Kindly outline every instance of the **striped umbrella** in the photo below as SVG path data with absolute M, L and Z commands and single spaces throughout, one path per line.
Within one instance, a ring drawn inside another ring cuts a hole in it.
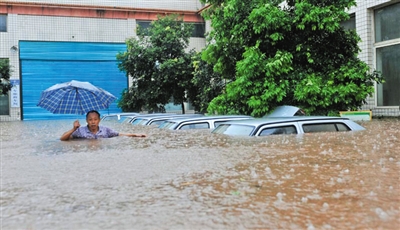
M 95 86 L 88 82 L 83 82 L 72 80 L 73 81 L 57 84 L 43 91 L 41 97 L 37 106 L 41 107 L 55 114 L 85 114 L 89 111 L 94 110 L 100 110 L 108 108 L 112 102 L 117 98 L 110 93 L 100 88 Z

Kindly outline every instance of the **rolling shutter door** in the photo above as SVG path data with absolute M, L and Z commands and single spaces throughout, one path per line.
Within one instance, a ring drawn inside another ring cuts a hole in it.
M 126 51 L 126 45 L 119 43 L 89 43 L 67 42 L 44 42 L 22 41 L 19 43 L 20 49 L 21 77 L 23 120 L 30 120 L 57 119 L 75 118 L 79 118 L 80 115 L 59 114 L 53 114 L 42 108 L 36 106 L 40 98 L 42 91 L 55 84 L 73 80 L 82 81 L 87 81 L 110 92 L 117 98 L 107 110 L 98 111 L 102 114 L 117 113 L 122 111 L 117 106 L 117 101 L 121 96 L 122 91 L 128 87 L 128 80 L 124 73 L 118 69 L 116 57 L 116 53 Z

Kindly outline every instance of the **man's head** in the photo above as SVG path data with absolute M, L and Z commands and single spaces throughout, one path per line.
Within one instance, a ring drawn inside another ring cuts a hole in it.
M 92 111 L 87 112 L 86 116 L 86 120 L 89 116 L 89 114 L 97 114 L 97 115 L 100 120 L 100 113 L 99 112 L 95 110 L 90 110 Z
M 100 121 L 100 113 L 98 111 L 92 110 L 93 111 L 89 111 L 86 116 L 86 121 L 88 125 L 88 128 L 92 131 L 96 131 L 98 128 Z

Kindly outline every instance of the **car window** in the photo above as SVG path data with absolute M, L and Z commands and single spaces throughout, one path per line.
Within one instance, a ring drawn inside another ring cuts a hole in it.
M 151 121 L 147 124 L 150 125 L 155 125 L 159 126 L 160 125 L 164 122 L 166 121 L 164 120 L 155 120 Z
M 181 130 L 196 129 L 209 129 L 210 127 L 209 128 L 209 123 L 207 122 L 204 122 L 200 123 L 195 123 L 189 124 L 185 124 L 180 127 Z
M 323 132 L 330 132 L 345 131 L 349 131 L 350 129 L 349 127 L 342 123 L 320 123 L 318 124 L 303 124 L 302 128 L 303 126 L 304 133 Z
M 103 121 L 108 120 L 116 120 L 117 117 L 115 116 L 104 116 L 102 119 Z
M 165 121 L 164 123 L 160 124 L 159 128 L 163 128 L 168 129 L 175 124 L 175 122 L 171 122 Z
M 336 126 L 338 131 L 350 131 L 350 128 L 346 125 L 342 123 L 337 123 Z
M 135 120 L 130 123 L 133 125 L 137 125 L 143 120 L 140 118 L 136 118 Z
M 228 135 L 243 136 L 250 136 L 254 128 L 254 126 L 245 125 L 229 124 L 220 124 L 219 126 L 212 131 L 212 133 L 224 134 Z
M 227 121 L 214 121 L 214 127 L 217 127 L 222 123 Z
M 140 125 L 144 125 L 150 120 L 147 119 L 143 119 L 137 124 Z
M 277 135 L 286 134 L 297 134 L 297 131 L 295 126 L 291 125 L 289 126 L 271 127 L 263 129 L 260 133 L 259 136 Z

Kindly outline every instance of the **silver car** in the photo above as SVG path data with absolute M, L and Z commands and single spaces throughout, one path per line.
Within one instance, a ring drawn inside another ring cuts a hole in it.
M 136 125 L 149 125 L 158 126 L 162 123 L 167 120 L 181 118 L 201 117 L 204 117 L 204 115 L 202 114 L 178 114 L 174 115 L 156 116 L 143 117 L 139 117 L 134 121 L 138 124 Z
M 101 121 L 110 120 L 117 120 L 119 121 L 124 118 L 128 116 L 136 116 L 141 115 L 140 113 L 127 112 L 123 113 L 109 114 L 102 116 Z
M 196 117 L 186 118 L 172 119 L 165 121 L 163 122 L 165 123 L 160 124 L 159 128 L 175 130 L 199 129 L 213 129 L 223 122 L 236 120 L 253 119 L 255 119 L 253 117 L 244 115 L 219 115 L 217 116 L 212 116 Z
M 213 133 L 237 136 L 262 136 L 284 134 L 296 134 L 320 132 L 329 132 L 352 131 L 365 130 L 365 128 L 353 121 L 346 118 L 338 117 L 316 116 L 295 116 L 291 117 L 274 117 L 236 121 L 230 121 L 220 125 L 211 132 Z

